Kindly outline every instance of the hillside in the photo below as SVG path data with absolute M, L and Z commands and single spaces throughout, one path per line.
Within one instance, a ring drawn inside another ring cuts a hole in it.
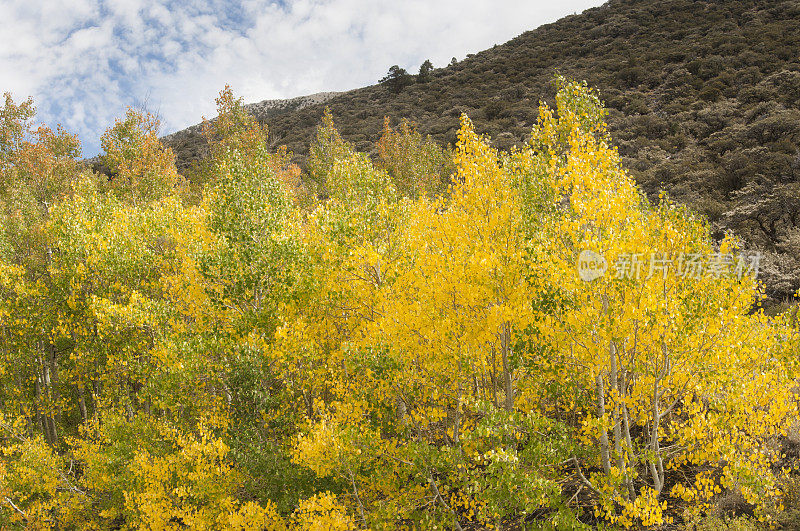
M 468 57 L 457 64 L 434 70 L 430 82 L 411 85 L 397 95 L 380 84 L 339 94 L 322 103 L 277 112 L 252 108 L 258 119 L 269 124 L 272 144 L 284 144 L 302 161 L 325 106 L 330 106 L 341 134 L 360 150 L 370 152 L 379 136 L 384 116 L 414 119 L 420 131 L 443 143 L 453 143 L 461 112 L 469 113 L 479 131 L 491 135 L 496 146 L 506 149 L 525 140 L 537 116 L 540 99 L 552 103 L 554 73 L 584 79 L 598 89 L 610 111 L 609 126 L 627 168 L 652 199 L 662 188 L 677 200 L 708 216 L 718 237 L 730 229 L 766 253 L 761 275 L 773 300 L 780 300 L 800 287 L 800 181 L 800 58 L 800 5 L 797 1 L 613 0 L 606 4 L 523 34 L 506 43 Z M 182 169 L 196 158 L 203 141 L 194 129 L 172 135 L 168 143 L 176 150 Z

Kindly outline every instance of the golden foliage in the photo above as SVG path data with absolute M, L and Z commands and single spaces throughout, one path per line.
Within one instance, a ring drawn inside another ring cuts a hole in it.
M 785 509 L 784 485 L 791 474 L 781 451 L 799 411 L 795 390 L 800 339 L 792 315 L 769 318 L 758 310 L 759 284 L 747 275 L 683 275 L 686 256 L 738 253 L 736 240 L 712 241 L 707 224 L 665 197 L 651 206 L 625 171 L 606 131 L 602 103 L 585 84 L 560 79 L 556 110 L 543 105 L 528 144 L 507 154 L 497 152 L 463 115 L 455 151 L 446 154 L 403 122 L 394 130 L 386 123 L 377 165 L 341 140 L 327 111 L 311 151 L 308 176 L 303 176 L 284 149 L 269 150 L 266 133 L 225 87 L 218 100 L 219 116 L 205 125 L 211 157 L 197 169 L 196 197 L 187 202 L 172 154 L 158 143 L 154 117 L 131 111 L 103 137 L 106 160 L 116 172 L 110 188 L 91 174 L 78 174 L 71 136 L 26 129 L 33 105 L 6 100 L 0 138 L 0 360 L 0 526 L 109 528 L 302 529 L 506 527 L 527 518 L 561 529 L 593 525 L 651 527 L 703 519 L 723 495 L 740 495 L 760 521 L 776 523 Z M 606 273 L 586 282 L 575 264 L 583 250 L 605 259 Z

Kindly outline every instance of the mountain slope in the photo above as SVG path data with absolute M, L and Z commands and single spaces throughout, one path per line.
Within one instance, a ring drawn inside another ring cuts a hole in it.
M 525 140 L 536 117 L 539 100 L 551 101 L 554 91 L 551 81 L 555 73 L 586 80 L 599 90 L 610 111 L 609 125 L 628 169 L 652 198 L 662 189 L 710 219 L 717 236 L 730 229 L 767 254 L 761 272 L 772 298 L 784 298 L 800 287 L 800 63 L 800 3 L 795 0 L 760 1 L 752 0 L 613 0 L 607 4 L 523 34 L 509 42 L 474 55 L 457 64 L 434 70 L 431 81 L 412 85 L 396 95 L 381 84 L 338 94 L 324 102 L 276 113 L 253 109 L 255 116 L 269 124 L 273 145 L 284 144 L 302 160 L 325 105 L 330 107 L 342 135 L 359 149 L 370 152 L 380 133 L 384 116 L 414 119 L 420 131 L 443 143 L 453 143 L 460 113 L 468 112 L 480 132 L 490 134 L 497 146 L 506 149 Z M 197 134 L 189 131 L 174 135 L 167 142 L 175 148 L 183 169 L 199 154 Z

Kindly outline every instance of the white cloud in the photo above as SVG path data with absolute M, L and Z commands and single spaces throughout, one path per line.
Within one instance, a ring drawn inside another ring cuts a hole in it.
M 0 91 L 10 91 L 18 101 L 32 94 L 39 110 L 39 118 L 54 126 L 57 121 L 80 136 L 87 156 L 98 152 L 100 135 L 127 106 L 147 100 L 148 106 L 162 115 L 166 132 L 198 122 L 202 115 L 213 115 L 215 94 L 228 82 L 247 102 L 298 96 L 314 92 L 351 89 L 376 82 L 393 63 L 414 71 L 427 58 L 437 66 L 503 42 L 547 22 L 601 4 L 602 0 L 529 1 L 505 0 L 486 1 L 304 0 L 277 3 L 273 0 L 246 0 L 239 2 L 182 2 L 178 0 L 71 0 L 5 0 L 0 26 L 4 46 L 0 49 Z

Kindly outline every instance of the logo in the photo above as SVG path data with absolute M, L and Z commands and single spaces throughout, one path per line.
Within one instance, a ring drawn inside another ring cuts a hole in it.
M 606 260 L 602 255 L 590 250 L 584 250 L 579 254 L 577 265 L 579 277 L 584 281 L 590 282 L 603 276 L 608 268 L 608 264 Z

